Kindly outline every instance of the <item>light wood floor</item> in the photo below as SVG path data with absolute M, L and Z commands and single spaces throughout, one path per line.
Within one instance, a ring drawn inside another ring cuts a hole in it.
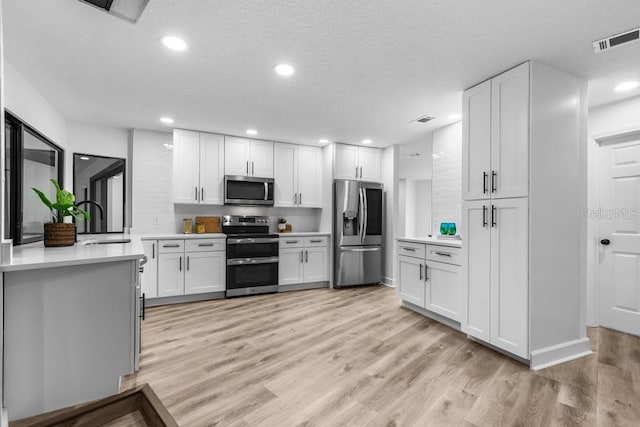
M 338 290 L 324 289 L 150 308 L 143 329 L 141 367 L 138 373 L 125 379 L 123 389 L 148 382 L 181 426 L 335 426 L 536 425 L 541 426 L 602 425 L 640 425 L 640 338 L 601 329 L 590 330 L 595 353 L 591 356 L 537 372 L 531 372 L 527 367 L 471 341 L 463 334 L 401 307 L 393 289 L 375 286 Z

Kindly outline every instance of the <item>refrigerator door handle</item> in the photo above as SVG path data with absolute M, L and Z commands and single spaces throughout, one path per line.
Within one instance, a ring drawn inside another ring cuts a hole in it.
M 374 247 L 356 247 L 352 248 L 340 247 L 339 251 L 344 252 L 372 252 L 379 251 L 382 249 L 379 245 Z
M 366 232 L 368 224 L 368 201 L 367 197 L 366 190 L 365 188 L 362 189 L 363 199 L 364 221 L 363 225 L 362 240 L 364 244 L 364 242 L 366 238 Z
M 359 230 L 358 235 L 359 233 L 360 242 L 363 243 L 364 241 L 364 236 L 363 238 L 364 230 L 365 217 L 364 194 L 363 189 L 361 186 L 359 189 Z

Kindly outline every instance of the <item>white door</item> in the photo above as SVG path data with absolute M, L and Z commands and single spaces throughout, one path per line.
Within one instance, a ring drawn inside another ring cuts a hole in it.
M 276 143 L 274 146 L 274 206 L 279 207 L 293 207 L 297 205 L 297 154 L 297 149 L 295 145 L 289 144 Z
M 225 252 L 191 252 L 186 254 L 185 279 L 185 294 L 192 294 L 212 292 L 221 292 L 226 290 L 225 276 L 225 271 L 226 259 Z
M 174 203 L 198 203 L 200 198 L 199 189 L 199 133 L 197 132 L 182 130 L 174 130 L 173 164 L 173 181 Z
M 640 336 L 640 138 L 633 141 L 610 145 L 603 145 L 600 149 L 600 205 L 599 238 L 600 242 L 599 287 L 599 325 L 632 334 Z
M 224 159 L 224 137 L 221 135 L 202 133 L 200 135 L 200 203 L 222 205 L 223 201 Z
M 360 147 L 358 156 L 360 169 L 359 174 L 359 178 L 364 181 L 381 182 L 381 153 L 379 149 L 375 148 Z
M 322 207 L 322 166 L 323 162 L 321 149 L 317 147 L 299 146 L 298 149 L 297 172 L 297 178 L 299 197 L 299 205 L 302 207 Z
M 315 247 L 313 248 L 308 248 L 304 249 L 305 253 L 304 270 L 304 283 L 321 282 L 328 281 L 328 257 L 329 252 L 327 247 Z
M 528 199 L 524 198 L 492 200 L 491 229 L 491 344 L 524 358 L 528 359 L 528 227 Z
M 525 63 L 492 79 L 491 138 L 491 168 L 490 185 L 493 198 L 524 197 L 528 195 L 529 173 L 529 63 Z
M 184 293 L 184 253 L 163 253 L 158 255 L 158 296 L 161 297 L 183 295 Z
M 225 145 L 224 150 L 225 160 L 224 165 L 225 175 L 242 176 L 250 176 L 250 145 L 251 141 L 248 139 L 235 137 L 225 136 Z
M 304 252 L 304 248 L 289 248 L 285 249 L 280 249 L 279 254 L 279 261 L 278 265 L 279 269 L 279 285 L 287 285 L 303 283 L 303 272 Z
M 463 124 L 462 147 L 462 200 L 488 199 L 490 195 L 489 191 L 491 166 L 491 81 L 487 81 L 468 90 L 463 93 Z
M 462 241 L 462 301 L 466 301 L 467 306 L 463 309 L 461 323 L 463 331 L 470 335 L 490 343 L 490 303 L 491 281 L 491 263 L 490 200 L 479 200 L 477 201 L 464 201 L 462 208 L 462 222 L 463 226 Z
M 158 272 L 157 268 L 158 266 L 157 258 L 158 254 L 157 251 L 158 247 L 156 241 L 143 240 L 142 243 L 145 254 L 147 258 L 147 262 L 143 267 L 143 272 L 141 275 L 141 290 L 145 295 L 146 298 L 154 298 L 158 296 L 158 280 L 157 282 Z
M 250 147 L 251 153 L 250 172 L 252 177 L 273 178 L 274 176 L 274 152 L 273 143 L 265 141 L 252 141 Z
M 335 144 L 335 150 L 334 173 L 335 179 L 351 179 L 349 180 L 359 179 L 358 148 L 359 147 L 341 144 Z
M 426 266 L 427 281 L 426 282 L 426 289 L 425 308 L 446 317 L 456 321 L 460 321 L 460 312 L 462 307 L 461 276 L 461 267 L 454 265 L 439 262 L 427 261 Z
M 399 295 L 401 299 L 423 308 L 425 307 L 425 288 L 424 265 L 424 261 L 420 259 L 400 255 L 402 256 L 398 256 L 399 278 Z

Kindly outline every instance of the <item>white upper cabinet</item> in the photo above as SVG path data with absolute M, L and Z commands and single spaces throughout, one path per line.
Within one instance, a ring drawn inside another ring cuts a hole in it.
M 527 63 L 506 72 L 492 79 L 491 113 L 491 181 L 492 198 L 524 197 L 528 195 L 529 171 L 529 64 Z
M 173 179 L 174 203 L 206 204 L 222 204 L 223 168 L 224 151 L 223 136 L 184 130 L 174 130 L 173 165 Z
M 274 147 L 274 160 L 275 196 L 274 205 L 278 207 L 321 207 L 322 199 L 322 152 L 321 148 L 280 143 L 276 143 Z
M 253 140 L 235 137 L 225 137 L 225 164 L 224 169 L 226 175 L 244 176 L 248 176 L 270 178 L 274 178 L 274 146 L 273 142 Z
M 335 144 L 334 175 L 335 179 L 347 179 L 377 182 L 381 182 L 381 155 L 380 150 L 376 148 L 352 146 L 353 145 Z
M 463 112 L 464 116 L 462 145 L 463 155 L 462 179 L 463 185 L 462 193 L 463 200 L 489 199 L 489 176 L 491 168 L 491 81 L 487 81 L 464 92 L 463 97 Z
M 493 198 L 524 197 L 528 196 L 529 172 L 529 135 L 530 119 L 529 108 L 530 104 L 529 91 L 530 86 L 529 63 L 525 63 L 466 91 L 463 95 L 463 109 L 465 120 L 463 120 L 463 184 L 462 195 L 464 200 L 473 200 Z

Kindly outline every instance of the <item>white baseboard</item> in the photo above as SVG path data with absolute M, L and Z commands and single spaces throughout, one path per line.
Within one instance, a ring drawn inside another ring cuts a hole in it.
M 592 354 L 590 343 L 588 336 L 580 339 L 567 342 L 537 350 L 531 352 L 531 357 L 530 366 L 532 370 L 538 370 L 542 369 Z
M 8 414 L 6 408 L 2 408 L 2 410 L 0 414 L 0 423 L 2 427 L 8 427 Z
M 393 288 L 396 288 L 395 280 L 393 278 L 387 277 L 383 277 L 383 281 L 381 283 L 386 286 Z

